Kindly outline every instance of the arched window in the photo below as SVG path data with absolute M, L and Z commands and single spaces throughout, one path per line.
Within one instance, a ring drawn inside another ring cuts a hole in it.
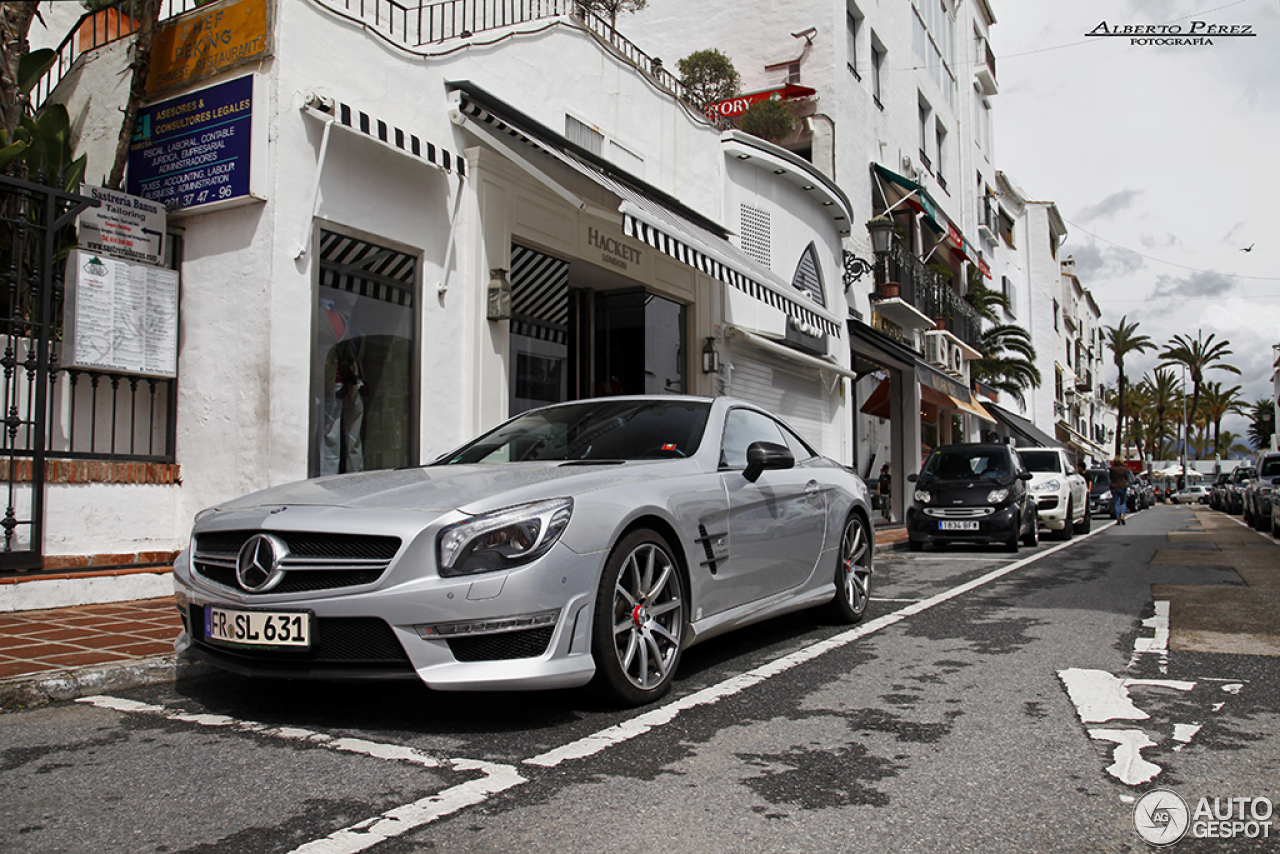
M 794 274 L 792 283 L 794 287 L 807 294 L 820 306 L 826 306 L 823 286 L 814 245 L 811 243 L 802 254 Z

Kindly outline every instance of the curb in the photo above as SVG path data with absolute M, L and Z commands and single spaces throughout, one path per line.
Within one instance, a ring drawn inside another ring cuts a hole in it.
M 36 708 L 55 702 L 72 700 L 105 692 L 124 690 L 148 685 L 175 682 L 218 672 L 211 665 L 182 659 L 176 652 L 134 660 L 103 665 L 94 665 L 0 680 L 0 714 Z

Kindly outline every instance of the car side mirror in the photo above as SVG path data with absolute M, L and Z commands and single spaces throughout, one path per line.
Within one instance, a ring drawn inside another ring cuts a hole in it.
M 907 480 L 908 482 L 915 483 L 919 479 L 917 473 L 913 473 L 908 475 Z
M 1028 481 L 1032 480 L 1033 476 L 1030 472 L 1026 471 L 1021 471 L 1017 476 L 1018 480 Z
M 749 445 L 747 451 L 747 466 L 744 472 L 744 477 L 751 482 L 756 482 L 763 471 L 789 469 L 794 468 L 795 460 L 789 448 L 783 445 L 767 442 L 754 442 Z

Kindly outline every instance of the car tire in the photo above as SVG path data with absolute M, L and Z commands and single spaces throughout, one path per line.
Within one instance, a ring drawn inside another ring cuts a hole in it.
M 686 627 L 687 600 L 683 576 L 667 540 L 655 531 L 640 528 L 624 536 L 615 546 L 605 564 L 597 592 L 591 646 L 597 670 L 592 684 L 598 693 L 613 703 L 633 707 L 659 700 L 670 688 L 681 657 Z
M 1073 520 L 1074 508 L 1073 503 L 1069 497 L 1063 528 L 1059 531 L 1054 532 L 1054 539 L 1061 541 L 1066 541 L 1071 539 L 1074 533 L 1074 525 Z
M 853 513 L 846 520 L 841 538 L 835 571 L 836 593 L 831 602 L 821 608 L 822 615 L 834 622 L 842 624 L 853 624 L 859 622 L 865 614 L 869 603 L 870 584 L 874 557 L 869 525 L 859 514 Z
M 1038 547 L 1039 541 L 1039 528 L 1038 515 L 1033 513 L 1032 520 L 1029 530 L 1023 537 L 1023 544 L 1030 548 Z
M 1092 522 L 1092 514 L 1090 511 L 1086 510 L 1080 523 L 1074 527 L 1074 533 L 1077 534 L 1082 535 L 1090 533 Z
M 1022 535 L 1021 527 L 1022 521 L 1020 517 L 1016 522 L 1012 533 L 1009 539 L 1005 541 L 1004 546 L 1006 550 L 1014 554 L 1018 553 L 1020 545 L 1020 539 Z

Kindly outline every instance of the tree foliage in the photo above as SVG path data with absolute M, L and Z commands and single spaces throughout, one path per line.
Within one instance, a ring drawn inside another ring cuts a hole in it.
M 1187 368 L 1193 391 L 1187 415 L 1188 421 L 1186 435 L 1190 435 L 1191 420 L 1197 417 L 1205 371 L 1210 370 L 1224 370 L 1238 375 L 1242 372 L 1233 365 L 1222 360 L 1233 353 L 1227 340 L 1215 341 L 1215 335 L 1211 333 L 1206 339 L 1202 330 L 1198 330 L 1196 339 L 1176 334 L 1158 355 L 1163 361 L 1162 365 L 1182 365 Z
M 729 98 L 738 93 L 740 85 L 740 76 L 728 56 L 715 49 L 707 49 L 692 53 L 678 61 L 677 65 L 684 85 L 692 101 L 701 104 L 709 104 Z
M 791 135 L 795 129 L 796 119 L 790 107 L 781 98 L 766 98 L 751 105 L 739 116 L 738 127 L 744 132 L 778 144 Z
M 1118 418 L 1115 453 L 1116 457 L 1121 457 L 1124 433 L 1124 422 L 1126 411 L 1126 390 L 1125 357 L 1131 353 L 1139 353 L 1157 348 L 1148 336 L 1137 334 L 1137 322 L 1129 324 L 1126 317 L 1122 317 L 1118 327 L 1104 327 L 1107 343 L 1111 350 L 1119 373 L 1118 382 L 1118 401 L 1117 406 Z
M 647 5 L 647 0 L 578 0 L 578 5 L 608 20 L 611 26 L 616 26 L 616 17 L 622 13 L 633 13 L 644 9 Z

